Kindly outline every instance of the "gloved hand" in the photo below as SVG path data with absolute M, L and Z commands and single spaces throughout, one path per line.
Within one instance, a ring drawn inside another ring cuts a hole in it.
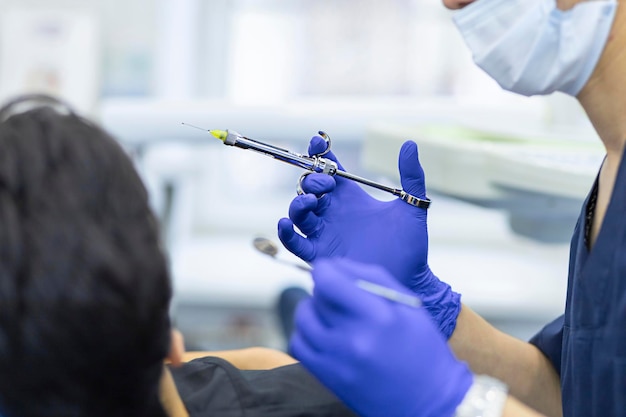
M 473 376 L 467 366 L 454 357 L 445 340 L 435 327 L 427 312 L 421 308 L 401 304 L 363 290 L 355 284 L 358 279 L 375 283 L 406 293 L 411 293 L 380 267 L 342 259 L 328 259 L 315 261 L 312 273 L 314 281 L 313 297 L 301 302 L 296 313 L 296 329 L 290 341 L 290 353 L 348 406 L 363 417 L 416 417 L 447 417 L 452 416 L 473 382 Z
M 343 257 L 382 266 L 402 283 L 417 293 L 444 335 L 449 338 L 456 325 L 456 319 L 460 310 L 460 295 L 452 291 L 449 285 L 439 280 L 431 271 L 427 263 L 428 247 L 426 209 L 415 207 L 397 198 L 391 201 L 381 201 L 372 197 L 356 183 L 344 178 L 315 173 L 307 176 L 301 185 L 306 194 L 295 197 L 289 208 L 289 219 L 283 217 L 278 224 L 278 236 L 287 249 L 305 261 L 312 262 L 321 257 Z M 399 156 L 399 169 L 403 190 L 418 198 L 426 198 L 424 174 L 418 159 L 417 145 L 410 140 L 402 145 Z M 322 137 L 316 136 L 310 141 L 309 154 L 319 153 L 327 147 Z M 343 169 L 332 152 L 324 156 L 339 163 L 339 169 Z M 294 230 L 294 225 L 306 236 L 302 236 Z

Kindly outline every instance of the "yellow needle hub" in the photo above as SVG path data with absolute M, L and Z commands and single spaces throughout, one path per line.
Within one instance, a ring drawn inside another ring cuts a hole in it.
M 228 132 L 223 130 L 210 130 L 209 132 L 216 138 L 222 141 L 224 143 L 228 135 Z

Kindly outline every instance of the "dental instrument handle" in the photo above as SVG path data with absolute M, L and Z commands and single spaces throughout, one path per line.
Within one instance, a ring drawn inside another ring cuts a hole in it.
M 430 206 L 430 199 L 421 199 L 409 194 L 403 190 L 384 185 L 341 170 L 337 170 L 335 175 L 343 177 L 372 187 L 384 191 L 388 192 L 398 197 L 404 201 L 414 206 L 426 209 Z
M 343 177 L 362 184 L 367 185 L 380 190 L 385 191 L 397 196 L 401 196 L 402 190 L 387 186 L 358 176 L 338 169 L 335 175 Z

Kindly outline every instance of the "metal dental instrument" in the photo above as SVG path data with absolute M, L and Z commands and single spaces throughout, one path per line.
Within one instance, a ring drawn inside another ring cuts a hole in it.
M 417 308 L 421 307 L 422 303 L 420 299 L 416 296 L 410 295 L 385 286 L 361 279 L 356 279 L 356 286 L 366 291 L 378 296 L 394 302 L 407 305 L 411 307 Z M 273 259 L 308 272 L 312 271 L 311 267 L 294 263 L 277 258 L 278 249 L 278 245 L 269 239 L 262 237 L 258 237 L 253 239 L 253 246 L 260 252 L 269 256 Z
M 414 308 L 418 308 L 422 306 L 422 302 L 417 296 L 409 295 L 388 287 L 368 281 L 358 279 L 355 284 L 360 288 L 373 294 L 397 303 L 404 304 Z
M 266 238 L 262 237 L 257 237 L 253 239 L 253 245 L 255 249 L 264 254 L 269 256 L 276 261 L 285 264 L 295 267 L 301 270 L 309 272 L 311 271 L 311 267 L 288 261 L 277 257 L 278 251 L 279 249 L 277 244 L 270 240 Z
M 318 132 L 321 137 L 326 141 L 327 147 L 324 152 L 312 156 L 308 156 L 297 153 L 269 144 L 256 140 L 245 137 L 235 131 L 223 130 L 208 130 L 184 123 L 183 124 L 208 132 L 216 138 L 222 141 L 225 145 L 234 146 L 239 148 L 252 150 L 263 154 L 278 160 L 304 169 L 311 172 L 303 174 L 298 181 L 298 193 L 303 194 L 301 186 L 302 180 L 309 174 L 313 172 L 339 176 L 393 194 L 409 204 L 420 208 L 427 209 L 430 205 L 431 201 L 428 199 L 422 199 L 409 194 L 403 190 L 387 186 L 338 169 L 337 163 L 322 156 L 330 151 L 331 145 L 330 137 L 323 131 Z

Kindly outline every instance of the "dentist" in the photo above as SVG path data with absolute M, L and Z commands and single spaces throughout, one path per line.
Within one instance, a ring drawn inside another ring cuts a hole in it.
M 315 289 L 312 298 L 303 302 L 296 315 L 296 331 L 290 344 L 293 355 L 358 413 L 364 416 L 536 416 L 528 406 L 547 416 L 585 417 L 626 415 L 626 160 L 623 156 L 626 142 L 626 10 L 622 0 L 443 0 L 446 7 L 457 10 L 453 19 L 473 55 L 474 61 L 506 90 L 528 96 L 562 92 L 578 99 L 606 148 L 606 156 L 583 206 L 571 240 L 567 301 L 564 313 L 526 343 L 497 330 L 461 302 L 461 296 L 438 278 L 428 266 L 427 210 L 398 201 L 383 202 L 373 199 L 354 183 L 322 174 L 310 174 L 302 184 L 307 193 L 292 200 L 288 218 L 279 220 L 278 234 L 286 248 L 314 265 Z M 399 168 L 403 190 L 419 198 L 426 198 L 425 182 L 415 143 L 407 141 L 399 153 Z M 419 295 L 424 305 L 414 309 L 364 293 L 352 284 L 355 279 L 369 280 Z M 313 137 L 308 150 L 313 154 L 325 145 L 320 137 Z

